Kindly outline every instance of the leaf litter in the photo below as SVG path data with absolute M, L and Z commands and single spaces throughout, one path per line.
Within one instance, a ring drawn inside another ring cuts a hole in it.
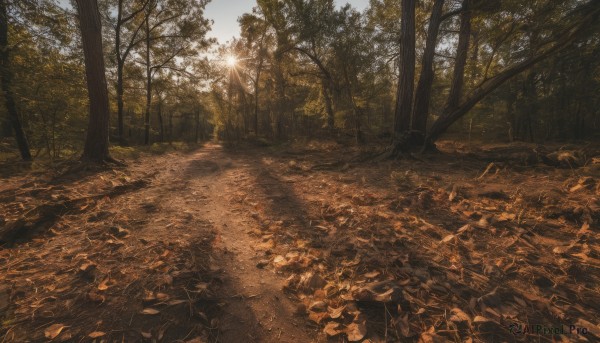
M 472 156 L 444 155 L 413 161 L 338 163 L 335 157 L 355 155 L 358 151 L 329 144 L 326 149 L 317 143 L 309 148 L 292 147 L 294 164 L 286 151 L 270 152 L 249 149 L 228 155 L 245 165 L 244 176 L 224 191 L 233 206 L 248 214 L 256 225 L 246 231 L 258 240 L 255 248 L 264 254 L 256 265 L 286 277 L 284 291 L 299 302 L 297 314 L 306 317 L 321 333 L 316 341 L 409 342 L 494 342 L 515 340 L 508 327 L 514 323 L 566 323 L 588 328 L 588 337 L 548 336 L 555 340 L 598 340 L 600 319 L 598 225 L 600 218 L 600 176 L 586 166 L 575 171 L 534 165 L 525 167 L 496 162 L 492 165 Z M 169 170 L 172 160 L 157 158 L 134 168 L 101 172 L 102 178 L 85 175 L 66 182 L 12 180 L 0 188 L 2 227 L 35 234 L 17 235 L 14 245 L 0 249 L 0 275 L 10 286 L 8 307 L 0 294 L 0 308 L 7 307 L 1 333 L 10 340 L 28 339 L 66 341 L 82 337 L 108 339 L 155 340 L 182 339 L 199 342 L 214 336 L 218 321 L 212 308 L 216 268 L 209 263 L 212 244 L 210 225 L 196 221 L 193 211 L 181 216 L 181 200 L 164 201 L 161 196 L 186 187 L 185 182 L 173 185 L 171 173 L 159 174 L 159 169 Z M 184 231 L 179 236 L 170 234 L 191 225 L 207 229 L 194 236 Z M 51 205 L 59 201 L 63 209 L 55 216 Z
M 320 328 L 325 340 L 384 342 L 433 342 L 456 341 L 483 342 L 511 341 L 516 338 L 509 331 L 510 324 L 544 323 L 548 325 L 585 323 L 590 333 L 587 337 L 557 336 L 546 338 L 564 341 L 600 339 L 600 252 L 598 248 L 600 213 L 600 191 L 595 186 L 600 175 L 576 176 L 568 170 L 534 166 L 514 168 L 502 162 L 487 164 L 473 158 L 435 156 L 419 162 L 408 161 L 353 164 L 342 171 L 310 168 L 336 156 L 349 156 L 357 152 L 339 145 L 333 153 L 313 148 L 302 160 L 303 169 L 289 168 L 288 154 L 269 155 L 268 173 L 274 180 L 287 180 L 264 187 L 260 186 L 260 171 L 255 179 L 241 184 L 231 197 L 242 209 L 251 205 L 261 235 L 269 235 L 276 245 L 269 250 L 273 270 L 288 277 L 284 289 L 302 301 L 301 311 Z M 272 192 L 287 194 L 287 198 L 274 203 L 267 200 Z M 303 148 L 296 147 L 292 156 L 297 161 Z
M 43 175 L 33 180 L 14 178 L 0 185 L 0 242 L 0 335 L 6 342 L 37 341 L 68 342 L 73 341 L 140 341 L 144 339 L 171 341 L 180 339 L 209 341 L 217 333 L 210 323 L 218 311 L 212 299 L 213 279 L 218 276 L 210 270 L 209 262 L 213 232 L 209 225 L 191 220 L 176 222 L 176 226 L 186 224 L 198 227 L 193 235 L 178 238 L 148 224 L 161 219 L 148 216 L 145 205 L 169 186 L 174 175 L 167 167 L 170 163 L 167 158 L 147 157 L 156 169 L 148 170 L 145 165 L 134 167 L 85 171 L 64 175 Z M 163 216 L 178 212 L 178 203 L 174 200 L 171 209 L 164 203 Z M 188 292 L 200 283 L 208 284 L 204 292 Z M 3 305 L 5 293 L 8 301 Z

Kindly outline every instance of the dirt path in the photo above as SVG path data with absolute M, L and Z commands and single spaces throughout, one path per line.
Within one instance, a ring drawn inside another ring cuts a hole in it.
M 251 166 L 225 156 L 220 146 L 210 145 L 192 156 L 187 173 L 194 178 L 190 185 L 190 191 L 202 191 L 209 196 L 204 205 L 199 209 L 201 216 L 209 221 L 217 232 L 217 264 L 223 269 L 224 281 L 222 289 L 224 300 L 223 315 L 220 319 L 220 342 L 312 342 L 315 333 L 307 329 L 306 322 L 301 316 L 295 315 L 296 306 L 282 291 L 285 279 L 266 268 L 265 256 L 263 252 L 255 248 L 263 242 L 248 234 L 256 224 L 249 214 L 236 206 L 230 200 L 235 190 L 250 178 Z
M 339 163 L 357 151 L 328 142 L 291 147 L 230 150 L 211 143 L 195 151 L 143 157 L 120 169 L 88 172 L 57 179 L 14 177 L 0 184 L 0 228 L 18 224 L 28 233 L 9 246 L 0 246 L 0 342 L 59 341 L 193 342 L 416 342 L 461 341 L 486 342 L 513 341 L 597 341 L 600 337 L 600 298 L 597 286 L 600 281 L 600 163 L 576 170 L 482 162 L 455 154 L 428 156 L 422 161 L 387 161 L 379 163 Z M 589 333 L 545 335 L 512 331 L 532 323 L 572 326 Z
M 95 335 L 100 339 L 134 341 L 193 341 L 196 336 L 202 341 L 223 342 L 312 342 L 315 334 L 303 316 L 295 316 L 296 306 L 281 289 L 285 278 L 260 263 L 267 257 L 256 248 L 262 241 L 248 234 L 256 225 L 246 208 L 229 201 L 242 182 L 248 182 L 253 166 L 225 155 L 221 146 L 210 144 L 195 152 L 144 158 L 130 163 L 126 170 L 117 170 L 59 180 L 58 186 L 39 187 L 38 182 L 28 182 L 24 188 L 21 179 L 6 182 L 0 190 L 4 203 L 2 223 L 21 217 L 59 199 L 85 199 L 67 202 L 70 206 L 65 216 L 44 218 L 45 213 L 30 218 L 37 233 L 20 238 L 13 249 L 0 249 L 0 319 L 4 318 L 0 341 L 16 342 L 54 337 L 56 341 L 81 340 Z M 118 195 L 89 197 L 89 194 L 115 194 L 113 189 L 126 190 Z M 44 180 L 41 184 L 52 184 L 53 180 Z

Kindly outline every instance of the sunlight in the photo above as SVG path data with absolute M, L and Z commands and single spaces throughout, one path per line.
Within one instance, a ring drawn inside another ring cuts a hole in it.
M 233 68 L 237 65 L 238 61 L 236 57 L 234 55 L 230 55 L 226 57 L 226 61 L 227 65 L 231 68 Z

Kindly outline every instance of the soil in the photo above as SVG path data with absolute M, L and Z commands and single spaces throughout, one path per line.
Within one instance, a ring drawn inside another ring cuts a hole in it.
M 0 180 L 0 333 L 3 342 L 68 341 L 243 342 L 404 342 L 597 341 L 600 337 L 600 250 L 598 246 L 600 213 L 600 163 L 586 162 L 582 168 L 557 168 L 531 162 L 528 146 L 510 147 L 515 158 L 493 159 L 494 146 L 485 151 L 463 153 L 456 145 L 447 144 L 444 154 L 377 162 L 365 160 L 362 151 L 329 142 L 315 142 L 275 148 L 228 148 L 212 143 L 192 152 L 179 152 L 156 156 L 142 156 L 123 167 L 37 175 L 19 174 Z M 567 333 L 522 332 L 532 323 L 548 327 L 565 326 Z

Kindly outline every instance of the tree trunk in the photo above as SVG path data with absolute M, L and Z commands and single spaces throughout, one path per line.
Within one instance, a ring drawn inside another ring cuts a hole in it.
M 402 0 L 402 11 L 400 61 L 400 72 L 397 93 L 397 97 L 395 113 L 394 129 L 395 139 L 401 136 L 410 129 L 410 124 L 414 86 L 415 62 L 415 0 Z
M 100 13 L 98 9 L 97 0 L 76 0 L 78 9 L 85 62 L 86 75 L 90 104 L 90 114 L 86 140 L 82 159 L 92 161 L 99 162 L 110 160 L 109 151 L 109 106 L 108 93 L 103 56 L 101 21 Z
M 259 102 L 260 80 L 264 63 L 263 48 L 263 44 L 266 31 L 262 36 L 259 47 L 259 63 L 256 70 L 255 88 L 254 97 L 254 131 L 256 137 L 259 133 Z
M 123 115 L 124 107 L 124 103 L 123 98 L 124 94 L 123 85 L 123 70 L 124 66 L 122 61 L 118 58 L 117 67 L 117 84 L 116 88 L 117 98 L 117 111 L 118 131 L 119 143 L 124 144 L 124 113 Z
M 273 130 L 277 138 L 283 138 L 283 125 L 282 118 L 284 114 L 285 110 L 285 103 L 286 99 L 285 88 L 285 79 L 283 74 L 282 65 L 282 59 L 280 53 L 276 53 L 275 59 L 274 72 L 276 101 L 275 111 L 273 121 Z
M 195 123 L 195 137 L 194 142 L 197 143 L 199 142 L 200 122 L 200 111 L 197 107 L 194 111 Z
M 146 35 L 145 39 L 146 47 L 145 55 L 146 71 L 146 101 L 145 112 L 144 135 L 144 144 L 147 145 L 150 143 L 150 120 L 152 97 L 152 71 L 150 63 L 150 46 L 151 42 L 150 35 L 149 18 L 148 14 L 145 19 L 145 31 Z
M 164 142 L 164 127 L 162 109 L 162 99 L 159 98 L 158 107 L 157 116 L 159 123 L 159 142 Z
M 255 89 L 254 98 L 254 130 L 255 136 L 258 136 L 259 132 L 259 122 L 258 118 L 259 114 L 259 85 L 262 67 L 263 63 L 263 59 L 261 58 L 257 72 Z
M 115 43 L 117 66 L 117 81 L 116 85 L 117 103 L 117 111 L 118 131 L 118 135 L 120 143 L 123 143 L 124 138 L 123 135 L 124 130 L 123 117 L 123 106 L 124 108 L 123 99 L 124 92 L 123 89 L 123 76 L 124 62 L 121 56 L 121 32 L 122 22 L 123 0 L 118 0 L 117 20 L 115 32 Z
M 457 108 L 460 103 L 464 82 L 465 66 L 467 61 L 471 32 L 471 0 L 463 0 L 463 10 L 461 13 L 461 22 L 455 63 L 450 91 L 446 105 L 446 111 L 451 111 Z
M 8 16 L 6 0 L 0 0 L 0 58 L 1 68 L 0 72 L 1 76 L 1 85 L 5 100 L 5 105 L 9 118 L 10 123 L 14 131 L 16 140 L 21 157 L 23 160 L 28 161 L 32 160 L 32 158 L 29 147 L 16 107 L 11 87 L 12 77 L 12 72 L 10 64 L 9 48 L 8 43 Z
M 415 95 L 415 102 L 412 117 L 412 129 L 416 131 L 420 131 L 424 136 L 426 132 L 431 95 L 431 91 L 434 79 L 434 74 L 433 65 L 435 52 L 444 2 L 444 0 L 435 0 L 429 22 L 425 49 L 422 60 L 421 71 Z
M 327 116 L 327 127 L 330 132 L 334 131 L 335 125 L 335 114 L 333 108 L 332 100 L 330 91 L 331 92 L 326 79 L 322 77 L 322 91 L 324 99 Z

